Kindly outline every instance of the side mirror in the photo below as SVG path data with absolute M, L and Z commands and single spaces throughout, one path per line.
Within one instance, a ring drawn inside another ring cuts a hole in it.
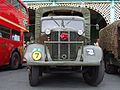
M 96 30 L 99 30 L 99 24 L 92 25 L 90 24 L 86 24 L 86 27 L 88 25 L 96 27 Z
M 99 30 L 99 24 L 96 24 L 96 30 Z

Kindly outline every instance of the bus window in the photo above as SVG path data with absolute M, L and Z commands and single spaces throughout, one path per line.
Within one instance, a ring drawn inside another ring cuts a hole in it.
M 26 26 L 28 22 L 25 18 L 23 18 L 23 22 L 24 26 Z
M 13 6 L 20 10 L 20 2 L 19 4 L 18 0 L 12 0 L 12 2 Z
M 0 37 L 2 37 L 2 33 L 0 31 Z
M 27 15 L 27 11 L 25 7 L 21 4 L 22 9 L 22 13 Z
M 13 30 L 12 31 L 12 40 L 19 41 L 20 41 L 20 32 Z
M 10 3 L 11 3 L 11 0 L 6 0 Z
M 0 33 L 2 38 L 5 38 L 10 39 L 10 29 L 0 25 Z

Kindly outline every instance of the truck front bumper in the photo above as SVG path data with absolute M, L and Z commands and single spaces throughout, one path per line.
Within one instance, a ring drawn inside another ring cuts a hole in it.
M 100 64 L 101 63 L 97 61 L 95 62 L 90 62 L 76 61 L 35 61 L 37 62 L 34 61 L 32 62 L 27 62 L 27 65 L 36 66 L 99 66 Z

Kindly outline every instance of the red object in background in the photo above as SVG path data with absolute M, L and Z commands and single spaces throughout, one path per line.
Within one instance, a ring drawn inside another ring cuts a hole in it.
M 60 37 L 62 41 L 63 39 L 64 41 L 68 40 L 68 33 L 61 33 Z
M 19 54 L 21 61 L 21 65 L 23 61 L 24 50 L 23 48 L 24 42 L 24 32 L 28 32 L 28 30 L 26 28 L 26 24 L 28 24 L 29 23 L 28 10 L 26 6 L 25 6 L 21 0 L 16 0 L 16 4 L 12 3 L 14 1 L 12 0 L 0 0 L 0 66 L 7 65 L 10 63 L 11 58 L 12 54 L 14 57 L 13 53 L 17 51 Z

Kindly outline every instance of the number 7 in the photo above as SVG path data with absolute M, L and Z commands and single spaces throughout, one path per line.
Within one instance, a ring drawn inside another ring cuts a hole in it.
M 39 55 L 39 53 L 35 53 L 36 57 L 37 59 Z

